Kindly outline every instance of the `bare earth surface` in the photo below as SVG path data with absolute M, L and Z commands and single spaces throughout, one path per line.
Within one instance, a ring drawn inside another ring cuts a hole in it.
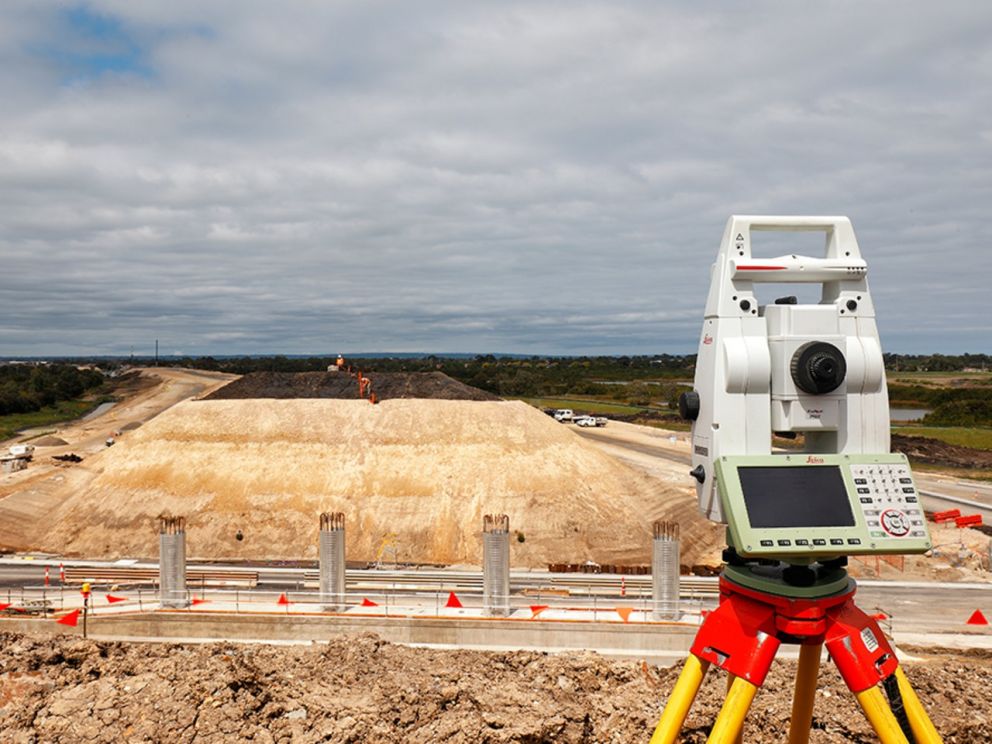
M 344 637 L 313 647 L 278 647 L 228 644 L 194 645 L 98 643 L 67 637 L 34 637 L 0 633 L 0 738 L 6 742 L 319 742 L 636 742 L 648 739 L 680 669 L 609 660 L 590 652 L 555 655 L 413 649 L 384 643 L 372 635 Z M 977 744 L 992 740 L 992 722 L 987 693 L 992 683 L 992 662 L 982 657 L 941 656 L 907 666 L 907 674 L 946 742 Z M 810 741 L 814 744 L 876 741 L 853 698 L 828 662 L 822 668 Z M 777 744 L 787 738 L 794 663 L 778 661 L 756 698 L 746 725 L 745 742 Z M 710 672 L 685 725 L 683 742 L 704 742 L 726 687 L 724 674 Z
M 233 375 L 203 371 L 167 368 L 140 369 L 138 378 L 131 388 L 118 391 L 126 399 L 100 415 L 26 434 L 8 442 L 27 441 L 36 444 L 34 458 L 28 469 L 11 474 L 0 475 L 0 549 L 19 550 L 35 548 L 48 527 L 50 514 L 76 489 L 90 480 L 100 467 L 100 461 L 107 450 L 105 440 L 113 433 L 123 431 L 122 437 L 180 401 L 206 393 L 234 379 Z M 51 458 L 57 455 L 70 454 L 81 456 L 84 462 L 70 467 Z M 60 440 L 66 444 L 44 446 L 46 441 Z
M 358 382 L 346 372 L 329 373 L 321 372 L 293 373 L 258 372 L 248 374 L 206 396 L 210 400 L 277 398 L 319 398 L 352 399 L 358 398 Z M 440 372 L 390 373 L 370 373 L 364 376 L 371 381 L 370 391 L 375 393 L 378 400 L 405 398 L 493 401 L 500 400 L 497 396 L 464 384 Z
M 974 449 L 952 445 L 932 438 L 894 434 L 892 438 L 892 445 L 893 451 L 901 452 L 917 461 L 942 466 L 950 466 L 962 468 L 992 468 L 992 451 Z
M 88 481 L 79 482 L 52 515 L 42 549 L 94 557 L 156 555 L 158 515 L 187 515 L 189 555 L 207 558 L 316 558 L 318 515 L 324 511 L 343 511 L 346 518 L 349 559 L 371 560 L 385 539 L 395 540 L 399 560 L 422 563 L 479 563 L 482 518 L 485 513 L 506 513 L 518 538 L 511 541 L 513 565 L 522 567 L 591 560 L 601 563 L 646 565 L 650 560 L 651 524 L 654 519 L 677 519 L 695 512 L 679 488 L 631 468 L 524 402 L 396 399 L 373 405 L 361 400 L 306 399 L 189 401 L 176 405 L 102 453 Z M 692 563 L 720 530 L 699 519 L 683 524 L 683 562 Z

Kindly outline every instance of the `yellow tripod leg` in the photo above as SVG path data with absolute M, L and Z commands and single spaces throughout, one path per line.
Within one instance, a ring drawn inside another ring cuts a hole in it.
M 806 645 L 801 645 L 796 679 L 788 740 L 789 744 L 807 744 L 811 727 L 815 696 L 817 685 L 820 662 L 822 643 Z
M 866 717 L 878 736 L 881 744 L 909 744 L 890 708 L 883 692 L 879 687 L 874 686 L 856 694 L 857 701 L 861 705 Z
M 736 676 L 728 672 L 727 677 L 727 694 L 729 695 L 734 682 L 737 678 Z M 743 744 L 743 735 L 744 731 L 743 722 L 734 740 L 734 744 Z
M 707 740 L 708 744 L 734 744 L 738 734 L 742 729 L 743 723 L 758 688 L 743 678 L 738 677 L 733 680 L 731 688 L 718 715 L 710 734 Z
M 895 674 L 903 703 L 909 722 L 917 744 L 942 744 L 942 739 L 931 721 L 901 667 L 896 667 Z
M 692 654 L 688 654 L 681 673 L 674 687 L 657 726 L 649 744 L 674 744 L 710 664 Z

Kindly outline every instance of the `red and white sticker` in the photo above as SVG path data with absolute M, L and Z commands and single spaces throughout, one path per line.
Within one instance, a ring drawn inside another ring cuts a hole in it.
M 870 653 L 874 653 L 879 647 L 878 641 L 870 627 L 864 627 L 860 633 L 860 635 L 865 646 Z

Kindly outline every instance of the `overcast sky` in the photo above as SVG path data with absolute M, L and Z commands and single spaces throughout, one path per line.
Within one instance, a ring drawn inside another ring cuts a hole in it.
M 151 353 L 158 337 L 163 353 L 333 353 L 347 351 L 578 353 L 695 352 L 709 273 L 727 217 L 732 213 L 845 214 L 851 217 L 866 259 L 885 349 L 897 352 L 992 352 L 992 4 L 975 2 L 736 3 L 578 2 L 136 2 L 132 0 L 80 3 L 3 0 L 0 11 L 0 355 Z

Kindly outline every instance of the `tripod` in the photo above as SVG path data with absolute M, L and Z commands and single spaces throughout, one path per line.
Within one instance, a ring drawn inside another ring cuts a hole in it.
M 942 742 L 875 620 L 860 610 L 853 601 L 856 585 L 841 568 L 828 583 L 810 587 L 793 587 L 780 576 L 758 578 L 755 570 L 742 565 L 728 565 L 720 578 L 720 606 L 705 617 L 651 740 L 651 744 L 674 744 L 709 667 L 713 664 L 729 672 L 728 692 L 708 739 L 709 744 L 731 744 L 740 739 L 745 718 L 757 690 L 762 684 L 781 643 L 801 643 L 788 740 L 789 744 L 806 744 L 809 738 L 822 646 L 826 645 L 829 654 L 883 744 L 932 744 Z

